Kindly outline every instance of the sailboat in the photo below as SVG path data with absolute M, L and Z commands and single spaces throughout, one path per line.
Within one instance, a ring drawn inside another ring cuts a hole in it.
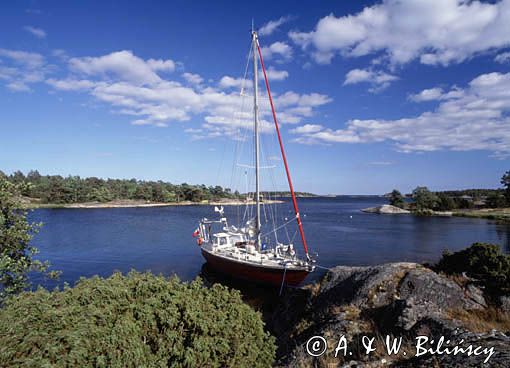
M 223 207 L 215 207 L 215 212 L 219 213 L 219 219 L 211 220 L 204 218 L 200 221 L 198 227 L 192 235 L 196 238 L 202 254 L 212 269 L 232 277 L 256 283 L 262 283 L 277 286 L 289 285 L 296 286 L 302 283 L 309 273 L 313 272 L 315 268 L 314 261 L 310 257 L 296 198 L 287 161 L 265 67 L 256 31 L 252 30 L 253 76 L 254 154 L 255 168 L 255 209 L 254 217 L 248 220 L 243 227 L 237 227 L 230 224 L 225 216 Z M 259 119 L 258 72 L 258 60 L 260 63 L 271 108 L 272 115 L 291 196 L 296 221 L 304 251 L 304 258 L 299 258 L 292 242 L 282 243 L 277 240 L 271 247 L 262 239 L 261 212 L 260 171 L 259 153 L 260 149 L 259 136 L 260 124 Z

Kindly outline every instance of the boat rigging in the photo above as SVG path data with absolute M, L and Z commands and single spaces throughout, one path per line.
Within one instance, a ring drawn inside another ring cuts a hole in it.
M 202 219 L 197 229 L 193 234 L 201 248 L 202 254 L 212 268 L 236 278 L 240 278 L 248 281 L 267 283 L 275 285 L 298 285 L 315 269 L 314 260 L 310 257 L 302 222 L 286 156 L 265 66 L 261 49 L 256 31 L 252 30 L 251 35 L 251 51 L 253 59 L 253 132 L 255 183 L 255 214 L 242 226 L 237 227 L 228 223 L 223 207 L 215 207 L 215 211 L 221 217 L 217 220 Z M 274 226 L 267 234 L 262 234 L 261 207 L 262 197 L 260 187 L 260 136 L 258 70 L 259 60 L 270 107 L 275 129 L 277 134 L 280 151 L 291 196 L 294 213 L 294 217 L 279 227 Z M 304 259 L 298 256 L 291 241 L 286 244 L 279 241 L 277 237 L 277 230 L 295 220 L 297 224 L 304 252 Z M 275 242 L 272 246 L 263 241 L 263 235 L 274 234 Z M 241 94 L 244 90 L 244 85 Z

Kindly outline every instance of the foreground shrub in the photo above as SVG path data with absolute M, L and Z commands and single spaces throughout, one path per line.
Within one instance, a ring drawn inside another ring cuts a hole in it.
M 132 271 L 127 276 L 117 273 L 106 279 L 96 277 L 80 280 L 75 287 L 53 292 L 42 289 L 32 292 L 25 292 L 10 299 L 0 311 L 0 365 L 8 367 L 175 367 L 271 367 L 275 351 L 274 338 L 264 331 L 264 326 L 259 314 L 242 302 L 239 292 L 217 285 L 207 289 L 198 280 L 188 284 L 180 282 L 177 278 L 167 279 L 147 273 L 139 273 Z
M 24 290 L 29 286 L 28 275 L 31 272 L 39 272 L 46 276 L 52 277 L 58 277 L 58 272 L 53 271 L 48 273 L 49 263 L 33 259 L 38 252 L 37 248 L 33 247 L 31 241 L 33 236 L 37 231 L 41 224 L 31 223 L 27 220 L 27 211 L 23 210 L 19 197 L 22 192 L 29 187 L 21 183 L 15 184 L 11 183 L 5 179 L 3 174 L 0 170 L 0 306 L 3 302 L 3 300 Z
M 484 243 L 475 243 L 468 248 L 454 253 L 445 252 L 439 262 L 436 266 L 437 270 L 449 274 L 460 274 L 465 272 L 467 276 L 477 279 L 484 287 L 488 295 L 495 297 L 502 295 L 510 294 L 510 256 L 501 253 L 500 249 L 497 245 Z

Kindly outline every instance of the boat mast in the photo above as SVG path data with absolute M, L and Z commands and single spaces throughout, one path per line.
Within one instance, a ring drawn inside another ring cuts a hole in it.
M 262 70 L 264 77 L 265 84 L 271 108 L 273 118 L 276 130 L 280 148 L 286 173 L 296 218 L 305 253 L 307 260 L 310 260 L 308 248 L 303 228 L 298 206 L 295 193 L 293 186 L 287 161 L 283 144 L 277 119 L 273 101 L 269 84 L 262 54 L 260 47 L 256 38 L 254 41 L 257 47 L 256 51 L 257 51 L 259 56 Z
M 261 241 L 260 237 L 261 233 L 260 206 L 260 198 L 259 175 L 259 142 L 258 119 L 258 73 L 257 50 L 257 34 L 255 30 L 254 31 L 252 25 L 253 61 L 253 73 L 254 95 L 254 134 L 255 156 L 255 175 L 256 187 L 255 191 L 256 201 L 256 234 L 257 238 L 256 243 L 257 249 L 261 250 L 260 249 L 261 245 Z

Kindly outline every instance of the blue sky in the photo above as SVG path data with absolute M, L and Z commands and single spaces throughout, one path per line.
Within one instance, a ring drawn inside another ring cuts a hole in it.
M 510 0 L 488 2 L 443 0 L 388 2 L 260 1 L 255 4 L 234 1 L 110 2 L 19 1 L 0 4 L 0 169 L 6 171 L 38 169 L 41 173 L 122 178 L 159 179 L 178 183 L 233 184 L 226 160 L 239 145 L 238 130 L 250 127 L 248 111 L 239 94 L 250 42 L 249 30 L 253 18 L 258 29 L 296 189 L 304 191 L 343 194 L 379 194 L 398 188 L 406 192 L 421 184 L 433 189 L 496 188 L 504 171 L 510 169 Z M 267 104 L 261 107 L 263 139 L 274 143 L 271 118 Z M 281 162 L 273 160 L 280 171 Z

